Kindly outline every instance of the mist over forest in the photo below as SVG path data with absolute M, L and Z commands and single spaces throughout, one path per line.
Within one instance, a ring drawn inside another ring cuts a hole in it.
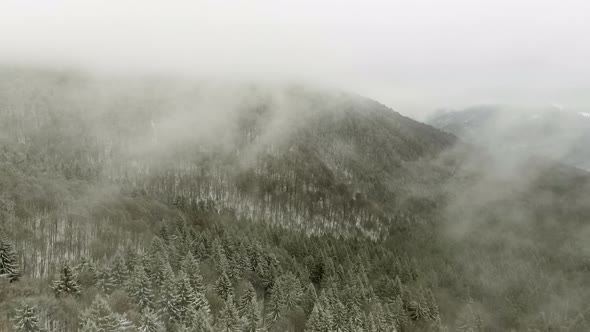
M 462 0 L 395 2 L 236 1 L 230 5 L 207 0 L 165 4 L 158 0 L 124 2 L 7 0 L 0 7 L 0 332 L 196 331 L 259 332 L 403 332 L 590 331 L 590 120 L 588 38 L 587 4 L 581 0 L 485 1 L 485 6 Z

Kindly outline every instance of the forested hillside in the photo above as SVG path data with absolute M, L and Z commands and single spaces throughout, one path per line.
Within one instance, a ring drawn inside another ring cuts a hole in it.
M 590 265 L 585 237 L 588 233 L 590 180 L 587 173 L 543 161 L 534 161 L 507 176 L 490 172 L 494 166 L 475 148 L 462 145 L 455 137 L 405 117 L 373 101 L 356 96 L 300 86 L 271 87 L 245 83 L 206 83 L 158 78 L 143 79 L 91 77 L 85 74 L 2 69 L 0 77 L 0 276 L 0 331 L 503 331 L 507 330 L 582 331 L 589 329 Z

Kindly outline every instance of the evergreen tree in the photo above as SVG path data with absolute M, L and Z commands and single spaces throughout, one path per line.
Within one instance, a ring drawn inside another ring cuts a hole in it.
M 88 331 L 113 332 L 122 332 L 131 331 L 133 328 L 131 322 L 126 317 L 113 312 L 108 303 L 102 296 L 98 295 L 94 300 L 89 308 L 84 311 L 81 316 L 81 331 Z
M 231 281 L 229 277 L 226 272 L 222 272 L 216 283 L 215 288 L 216 293 L 226 302 L 228 298 L 233 297 L 233 286 Z
M 129 284 L 129 293 L 134 299 L 138 305 L 142 308 L 147 308 L 153 306 L 153 293 L 150 280 L 142 264 L 138 264 L 132 274 Z
M 430 319 L 435 320 L 439 317 L 439 310 L 437 302 L 431 289 L 430 288 L 426 290 L 425 298 L 426 304 L 428 307 L 430 315 Z
M 14 331 L 19 332 L 41 332 L 45 330 L 40 323 L 38 318 L 35 312 L 35 308 L 25 303 L 21 308 L 17 309 L 16 314 L 14 318 Z
M 89 287 L 95 285 L 97 281 L 98 277 L 98 272 L 97 267 L 95 262 L 87 258 L 83 257 L 80 262 L 73 270 L 77 277 L 79 283 L 84 286 Z
M 371 313 L 375 326 L 376 330 L 380 332 L 384 332 L 389 331 L 393 332 L 396 331 L 391 329 L 395 327 L 393 327 L 388 324 L 388 321 L 382 306 L 381 303 L 378 302 L 374 307 Z
M 199 265 L 193 255 L 189 252 L 185 257 L 181 265 L 181 269 L 188 275 L 192 286 L 195 291 L 199 293 L 205 293 L 205 288 L 203 284 L 203 278 L 201 275 Z
M 276 279 L 270 292 L 270 298 L 267 307 L 267 321 L 271 324 L 276 321 L 287 311 L 293 309 L 299 305 L 303 296 L 303 292 L 298 279 L 290 272 L 288 272 L 276 278 Z
M 407 311 L 405 310 L 403 305 L 403 301 L 400 295 L 398 295 L 394 301 L 394 302 L 389 305 L 390 310 L 391 312 L 395 317 L 396 322 L 398 327 L 401 327 L 409 323 L 410 319 L 410 318 Z
M 314 307 L 306 324 L 306 331 L 313 332 L 332 332 L 332 319 L 329 314 L 318 302 Z
M 79 332 L 104 332 L 105 330 L 98 327 L 95 322 L 91 321 L 87 321 L 86 323 L 85 321 L 79 330 Z
M 430 330 L 433 332 L 448 332 L 448 329 L 443 325 L 441 321 L 440 316 L 438 316 L 432 323 L 430 327 Z
M 196 294 L 192 288 L 190 282 L 189 277 L 181 270 L 177 279 L 177 291 L 176 295 L 174 299 L 177 313 L 177 319 L 182 322 L 186 320 L 188 313 L 191 309 L 199 309 L 199 300 Z
M 462 332 L 482 332 L 483 324 L 480 316 L 473 308 L 472 304 L 468 303 L 464 308 L 457 319 L 455 324 L 457 331 Z
M 191 306 L 187 312 L 184 324 L 187 328 L 192 328 L 192 331 L 202 331 L 204 332 L 209 331 L 213 331 L 211 324 L 211 318 L 209 312 L 201 309 L 196 309 Z
M 178 292 L 177 281 L 171 266 L 166 262 L 163 268 L 163 282 L 158 299 L 158 304 L 159 308 L 163 311 L 166 320 L 175 319 L 179 319 L 179 308 L 176 307 Z
M 249 283 L 246 290 L 240 299 L 238 306 L 238 310 L 244 322 L 244 331 L 251 332 L 255 332 L 261 329 L 262 318 L 260 310 L 257 299 L 256 293 L 251 283 Z
M 266 313 L 266 317 L 265 322 L 270 325 L 274 324 L 281 316 L 286 307 L 284 300 L 286 298 L 282 294 L 283 290 L 277 287 L 273 287 L 272 295 L 271 296 L 265 307 Z
M 168 263 L 167 255 L 163 252 L 157 251 L 158 252 L 151 253 L 148 259 L 147 266 L 150 273 L 150 280 L 152 284 L 152 287 L 157 288 L 161 287 L 163 283 L 164 279 L 164 265 Z
M 333 328 L 336 330 L 343 331 L 345 330 L 348 324 L 348 311 L 347 311 L 345 306 L 344 305 L 340 300 L 336 299 L 336 300 L 332 307 L 332 311 L 334 316 L 334 324 Z
M 124 259 L 121 254 L 117 254 L 113 260 L 111 267 L 111 275 L 116 286 L 123 287 L 126 283 L 130 274 Z
M 163 323 L 162 323 L 158 314 L 150 308 L 143 309 L 142 315 L 140 321 L 139 332 L 165 332 L 165 327 Z
M 251 304 L 256 301 L 257 297 L 256 292 L 252 284 L 248 282 L 248 283 L 245 290 L 243 295 L 241 296 L 237 305 L 238 310 L 241 316 Z
M 11 244 L 0 234 L 0 278 L 7 278 L 11 282 L 17 281 L 19 277 L 19 273 L 18 268 L 16 255 Z
M 229 277 L 229 275 L 231 270 L 229 265 L 229 261 L 226 254 L 225 250 L 222 245 L 220 241 L 216 238 L 212 245 L 212 251 L 213 255 L 212 257 L 215 268 L 220 274 L 227 273 Z
M 364 321 L 364 318 L 362 310 L 356 304 L 352 303 L 353 304 L 349 304 L 349 307 L 347 311 L 348 312 L 347 316 L 348 318 L 347 320 L 348 322 L 346 331 L 358 331 L 362 330 Z
M 299 305 L 302 299 L 303 295 L 303 290 L 299 281 L 293 273 L 289 272 L 283 274 L 276 279 L 273 289 L 280 289 L 277 295 L 285 298 L 281 300 L 285 305 L 287 310 L 293 309 Z M 273 294 L 271 292 L 271 299 Z
M 97 286 L 103 293 L 107 294 L 109 293 L 116 288 L 116 284 L 115 279 L 113 276 L 112 272 L 108 266 L 97 271 Z
M 63 295 L 69 295 L 78 296 L 81 292 L 81 288 L 77 280 L 77 276 L 73 272 L 69 265 L 64 263 L 61 270 L 60 278 L 53 282 L 53 289 L 57 298 Z
M 229 332 L 237 332 L 241 331 L 242 323 L 238 311 L 233 302 L 233 297 L 230 296 L 225 303 L 223 309 L 219 312 L 219 316 L 217 320 L 216 326 L 218 331 Z
M 311 314 L 311 312 L 313 309 L 314 305 L 318 299 L 317 294 L 315 287 L 312 283 L 309 283 L 306 288 L 304 294 L 302 304 L 304 311 L 307 315 Z
M 412 311 L 412 320 L 431 320 L 435 318 L 430 310 L 431 306 L 426 297 L 426 293 L 423 288 L 419 288 L 417 294 L 417 299 L 410 302 L 410 307 Z
M 369 332 L 379 332 L 379 327 L 375 319 L 374 313 L 371 312 L 367 317 L 364 328 L 363 330 Z

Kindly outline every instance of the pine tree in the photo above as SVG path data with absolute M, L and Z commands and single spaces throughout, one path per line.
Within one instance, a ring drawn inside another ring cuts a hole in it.
M 253 286 L 249 281 L 248 283 L 244 292 L 244 293 L 240 298 L 237 305 L 238 310 L 241 316 L 245 311 L 257 298 L 256 292 Z
M 102 296 L 98 295 L 94 300 L 89 308 L 84 311 L 81 316 L 81 331 L 119 332 L 131 331 L 133 328 L 131 322 L 126 317 L 113 312 L 108 303 Z
M 139 332 L 165 332 L 165 327 L 163 323 L 162 323 L 158 314 L 150 308 L 143 309 L 142 315 L 140 321 Z
M 213 255 L 212 257 L 215 268 L 220 274 L 227 273 L 229 277 L 230 271 L 229 261 L 222 245 L 216 237 L 212 245 L 212 249 Z
M 260 309 L 258 304 L 257 297 L 255 290 L 251 283 L 249 283 L 246 290 L 240 299 L 238 306 L 238 310 L 241 316 L 244 321 L 244 331 L 251 332 L 259 331 L 261 327 L 262 319 Z
M 60 278 L 53 283 L 53 289 L 57 298 L 63 295 L 71 295 L 76 296 L 80 295 L 81 291 L 81 287 L 77 281 L 77 277 L 73 272 L 69 265 L 64 263 L 62 267 L 61 272 Z
M 357 305 L 353 303 L 354 304 L 349 304 L 349 307 L 347 311 L 348 323 L 347 327 L 348 327 L 347 331 L 358 331 L 362 330 L 364 321 L 364 318 L 362 310 Z
M 408 313 L 404 308 L 403 301 L 400 295 L 397 295 L 393 303 L 391 303 L 389 307 L 391 312 L 395 317 L 397 324 L 395 324 L 399 327 L 401 327 L 409 323 L 410 319 Z
M 482 331 L 483 325 L 480 315 L 474 310 L 472 304 L 468 303 L 460 314 L 455 323 L 457 331 L 462 332 L 478 332 Z
M 425 299 L 427 303 L 431 317 L 432 320 L 436 320 L 439 316 L 439 310 L 437 302 L 431 289 L 430 288 L 426 290 Z
M 271 324 L 276 321 L 282 316 L 284 312 L 293 309 L 299 305 L 303 297 L 303 292 L 298 279 L 290 272 L 288 272 L 276 278 L 270 293 L 270 298 L 267 307 L 267 316 L 266 314 L 267 321 Z
M 209 313 L 204 310 L 198 309 L 193 308 L 195 307 L 190 307 L 187 313 L 184 324 L 187 328 L 191 328 L 191 331 L 199 331 L 208 332 L 206 331 L 212 332 L 213 330 L 211 323 L 211 318 Z
M 96 324 L 95 322 L 91 321 L 87 321 L 86 323 L 85 321 L 79 330 L 79 332 L 104 332 L 104 329 L 100 329 Z
M 73 268 L 74 272 L 78 278 L 78 282 L 82 285 L 88 287 L 95 285 L 97 281 L 98 277 L 98 272 L 97 267 L 95 262 L 87 258 L 83 257 L 78 265 Z
M 160 294 L 158 298 L 158 305 L 163 311 L 166 320 L 179 319 L 179 308 L 176 307 L 178 291 L 176 276 L 175 276 L 171 266 L 166 262 L 163 268 L 163 283 L 160 290 Z
M 341 331 L 345 330 L 346 327 L 348 322 L 348 313 L 345 306 L 344 305 L 340 300 L 336 299 L 335 303 L 333 304 L 332 309 L 334 316 L 334 324 L 333 328 L 336 330 Z
M 411 302 L 411 306 L 410 307 L 413 311 L 412 319 L 417 320 L 431 320 L 437 317 L 432 315 L 434 314 L 430 311 L 431 307 L 426 297 L 426 293 L 424 289 L 420 288 L 417 293 L 417 300 Z
M 129 271 L 126 264 L 124 258 L 119 254 L 117 254 L 114 259 L 111 265 L 111 274 L 115 285 L 119 287 L 123 287 L 127 281 L 129 276 Z
M 367 317 L 365 324 L 365 326 L 363 330 L 369 332 L 379 332 L 379 327 L 377 322 L 376 321 L 375 316 L 373 312 L 371 312 Z
M 273 289 L 281 289 L 280 295 L 284 296 L 284 300 L 283 298 L 282 301 L 285 305 L 287 310 L 293 309 L 300 304 L 301 300 L 303 296 L 303 290 L 299 281 L 293 273 L 288 272 L 276 278 Z
M 177 312 L 177 320 L 184 322 L 187 317 L 188 313 L 190 309 L 198 309 L 198 299 L 196 294 L 190 285 L 190 281 L 188 276 L 181 270 L 177 279 L 177 291 L 176 295 L 174 299 Z
M 25 303 L 21 308 L 17 309 L 17 311 L 14 320 L 14 331 L 19 332 L 41 332 L 45 330 L 41 325 L 37 316 L 35 312 L 35 308 Z
M 318 299 L 317 294 L 315 287 L 312 283 L 311 283 L 307 285 L 307 286 L 304 293 L 302 304 L 304 311 L 307 315 L 310 315 L 317 300 Z
M 442 324 L 440 316 L 439 316 L 431 323 L 430 330 L 433 332 L 448 332 L 448 329 Z
M 188 275 L 191 283 L 191 285 L 196 292 L 203 293 L 205 292 L 205 288 L 203 284 L 203 278 L 201 275 L 199 265 L 193 255 L 189 252 L 184 259 L 181 265 L 181 269 Z
M 283 312 L 287 306 L 284 301 L 285 297 L 283 294 L 284 290 L 275 286 L 272 290 L 270 298 L 265 307 L 266 313 L 266 318 L 265 322 L 270 325 L 274 324 L 282 315 Z
M 103 293 L 107 294 L 109 293 L 116 288 L 116 284 L 115 279 L 113 276 L 112 272 L 108 266 L 106 267 L 98 270 L 97 273 L 98 278 L 97 279 L 97 286 Z
M 233 301 L 233 297 L 230 296 L 225 303 L 223 309 L 219 312 L 219 316 L 216 324 L 218 331 L 229 332 L 237 332 L 241 331 L 242 325 L 237 308 L 235 306 Z
M 19 277 L 19 274 L 17 262 L 16 255 L 11 244 L 0 234 L 0 278 L 7 278 L 11 282 L 17 281 Z
M 395 331 L 395 326 L 390 326 L 382 306 L 379 302 L 374 306 L 372 313 L 374 321 L 377 331 L 382 332 L 390 331 L 393 332 Z
M 312 311 L 306 324 L 306 331 L 313 332 L 328 332 L 332 331 L 331 328 L 332 323 L 330 318 L 328 314 L 327 314 L 319 303 L 316 303 Z
M 218 295 L 226 302 L 228 298 L 233 297 L 233 286 L 231 281 L 227 273 L 224 272 L 223 271 L 221 275 L 218 279 L 215 286 L 215 290 Z
M 135 300 L 138 305 L 142 308 L 147 308 L 153 306 L 153 293 L 151 283 L 149 278 L 142 264 L 138 264 L 132 274 L 129 284 L 129 293 Z
M 157 288 L 161 287 L 163 283 L 164 279 L 164 265 L 168 263 L 167 255 L 163 252 L 157 251 L 158 252 L 151 253 L 148 259 L 147 268 L 150 272 L 150 280 L 152 284 L 152 287 Z

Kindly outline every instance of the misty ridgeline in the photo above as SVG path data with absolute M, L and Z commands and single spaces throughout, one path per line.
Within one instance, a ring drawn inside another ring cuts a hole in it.
M 541 157 L 509 158 L 403 116 L 374 101 L 348 94 L 302 86 L 220 82 L 215 83 L 153 77 L 148 79 L 92 77 L 86 74 L 3 68 L 0 79 L 0 331 L 586 331 L 590 331 L 590 202 L 590 175 L 585 171 Z

